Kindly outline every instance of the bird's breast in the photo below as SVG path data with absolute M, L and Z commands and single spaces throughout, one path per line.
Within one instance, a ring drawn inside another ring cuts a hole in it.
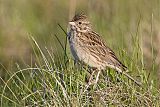
M 73 57 L 74 57 L 75 60 L 79 60 L 79 58 L 77 54 L 78 52 L 78 47 L 76 37 L 76 32 L 75 32 L 71 30 L 68 34 L 68 38 L 71 52 Z

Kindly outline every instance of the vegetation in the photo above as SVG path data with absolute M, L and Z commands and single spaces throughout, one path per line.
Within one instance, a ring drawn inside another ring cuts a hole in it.
M 0 72 L 0 107 L 20 106 L 53 106 L 57 107 L 62 106 L 71 106 L 75 107 L 88 106 L 141 106 L 154 106 L 156 107 L 160 105 L 159 78 L 160 74 L 159 67 L 160 61 L 159 57 L 160 53 L 159 51 L 160 39 L 159 23 L 160 15 L 160 0 L 154 0 L 150 1 L 142 0 L 137 0 L 131 1 L 125 0 L 119 1 L 115 0 L 87 1 L 85 0 L 77 1 L 76 6 L 72 1 L 62 0 L 53 1 L 49 0 L 45 1 L 31 0 L 21 0 L 23 1 L 16 0 L 12 1 L 6 0 L 2 0 L 0 3 L 1 12 L 0 10 L 0 47 L 1 51 L 0 56 L 1 61 Z M 66 30 L 68 21 L 73 14 L 74 8 L 75 6 L 76 10 L 86 12 L 92 22 L 94 29 L 101 34 L 108 44 L 115 52 L 119 59 L 129 68 L 129 74 L 133 76 L 136 80 L 141 82 L 142 86 L 138 86 L 128 79 L 123 75 L 117 73 L 112 69 L 106 69 L 100 76 L 99 83 L 88 87 L 86 82 L 90 74 L 87 66 L 78 65 L 74 65 L 74 62 L 70 54 L 68 44 L 66 40 Z

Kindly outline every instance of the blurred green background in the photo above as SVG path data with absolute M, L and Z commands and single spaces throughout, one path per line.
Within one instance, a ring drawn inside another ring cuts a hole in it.
M 60 56 L 64 53 L 54 35 L 56 34 L 63 44 L 64 46 L 65 40 L 65 35 L 63 31 L 58 27 L 58 23 L 67 31 L 68 22 L 73 16 L 77 12 L 83 12 L 87 14 L 92 24 L 95 31 L 102 35 L 109 47 L 113 49 L 119 58 L 119 52 L 124 51 L 129 55 L 126 57 L 133 57 L 129 54 L 134 52 L 133 48 L 136 44 L 140 44 L 138 47 L 142 52 L 144 64 L 144 69 L 151 70 L 152 75 L 156 76 L 157 80 L 159 79 L 160 75 L 160 66 L 159 68 L 160 60 L 160 0 L 44 0 L 0 0 L 0 63 L 5 67 L 0 66 L 0 73 L 1 77 L 5 76 L 5 72 L 4 68 L 9 69 L 13 69 L 15 63 L 22 64 L 28 64 L 30 65 L 34 63 L 34 54 L 31 43 L 28 36 L 33 36 L 36 40 L 40 46 L 42 50 L 46 47 L 50 50 L 56 55 Z M 70 54 L 68 47 L 67 45 L 67 54 Z M 134 42 L 134 38 L 139 37 Z M 137 66 L 139 64 L 137 60 Z

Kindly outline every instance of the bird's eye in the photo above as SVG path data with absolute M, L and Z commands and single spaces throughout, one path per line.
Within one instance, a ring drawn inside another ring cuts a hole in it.
M 82 24 L 82 22 L 79 22 L 79 24 Z

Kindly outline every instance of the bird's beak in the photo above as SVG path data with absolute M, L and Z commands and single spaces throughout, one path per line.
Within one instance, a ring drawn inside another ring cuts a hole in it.
M 74 26 L 75 24 L 75 22 L 70 21 L 69 24 L 70 25 Z

